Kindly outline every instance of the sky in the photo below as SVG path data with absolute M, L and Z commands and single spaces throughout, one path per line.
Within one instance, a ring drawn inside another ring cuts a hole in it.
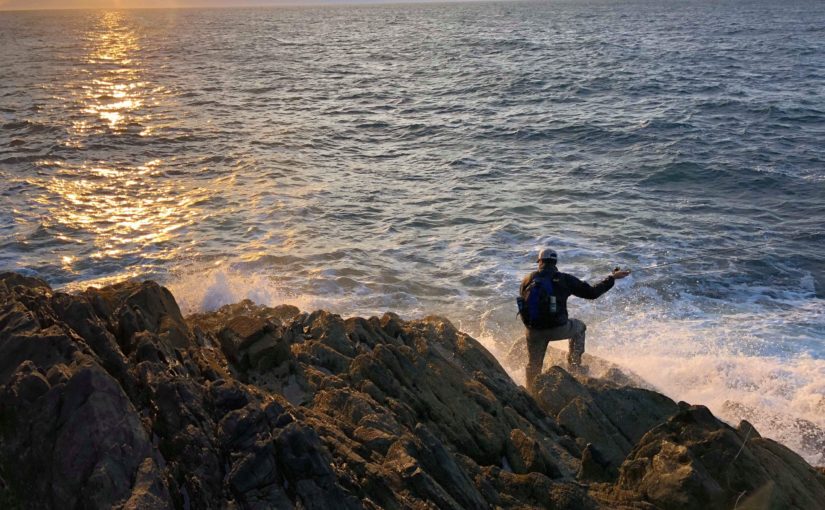
M 328 0 L 324 1 L 316 0 L 0 0 L 0 10 L 39 9 L 105 8 L 159 8 L 203 6 L 218 6 L 223 7 L 240 6 L 315 3 L 333 3 L 338 2 L 342 0 Z M 357 0 L 349 0 L 353 2 Z

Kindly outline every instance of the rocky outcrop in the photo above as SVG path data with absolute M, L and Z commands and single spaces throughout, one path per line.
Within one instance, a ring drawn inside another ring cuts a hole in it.
M 722 509 L 735 508 L 817 508 L 822 506 L 825 482 L 820 473 L 803 461 L 801 457 L 776 442 L 764 438 L 745 420 L 735 429 L 719 421 L 705 407 L 680 404 L 680 410 L 665 422 L 645 434 L 621 466 L 618 487 L 638 493 L 661 508 L 685 509 L 692 508 Z
M 633 379 L 574 378 L 559 367 L 550 367 L 539 379 L 535 396 L 516 385 L 485 347 L 439 316 L 406 322 L 390 312 L 381 317 L 345 319 L 323 311 L 306 314 L 293 307 L 264 308 L 247 301 L 184 319 L 171 294 L 158 284 L 129 282 L 72 295 L 55 292 L 42 281 L 9 273 L 0 275 L 0 506 L 4 508 L 399 508 L 419 509 L 552 508 L 719 508 L 766 503 L 759 508 L 817 508 L 809 505 L 825 500 L 825 477 L 786 448 L 760 436 L 746 423 L 733 430 L 701 408 L 678 404 L 652 391 L 625 385 Z
M 617 476 L 619 467 L 635 445 L 647 431 L 661 423 L 678 410 L 678 406 L 670 399 L 656 392 L 636 387 L 621 386 L 608 380 L 590 379 L 582 383 L 558 366 L 553 366 L 539 376 L 535 385 L 536 399 L 541 407 L 551 416 L 555 417 L 560 426 L 574 436 L 590 443 L 580 477 L 585 480 L 598 481 L 613 479 Z

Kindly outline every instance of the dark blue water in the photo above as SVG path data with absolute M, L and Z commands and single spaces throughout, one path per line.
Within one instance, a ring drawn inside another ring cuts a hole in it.
M 588 323 L 588 350 L 635 370 L 675 398 L 703 402 L 730 421 L 738 418 L 731 401 L 756 409 L 756 426 L 817 461 L 795 438 L 793 419 L 805 418 L 825 427 L 825 166 L 825 3 L 821 2 L 602 1 L 305 8 L 0 13 L 0 268 L 27 272 L 72 289 L 131 276 L 157 278 L 171 287 L 186 310 L 211 308 L 246 297 L 268 303 L 292 302 L 306 309 L 325 307 L 346 315 L 394 310 L 407 317 L 444 313 L 500 354 L 522 334 L 512 302 L 521 276 L 532 269 L 535 250 L 547 244 L 560 252 L 562 268 L 585 278 L 599 279 L 617 264 L 637 270 L 597 303 L 571 303 L 571 312 Z

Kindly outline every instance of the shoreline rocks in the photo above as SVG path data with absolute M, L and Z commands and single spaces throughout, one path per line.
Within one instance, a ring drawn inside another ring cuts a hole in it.
M 291 306 L 265 307 L 246 301 L 184 318 L 169 291 L 153 282 L 127 282 L 71 295 L 53 291 L 45 282 L 13 273 L 0 274 L 0 505 L 4 508 L 407 508 L 411 509 L 446 508 L 746 508 L 814 508 L 825 499 L 825 475 L 779 443 L 761 437 L 746 421 L 733 430 L 702 407 L 675 402 L 651 390 L 630 385 L 634 379 L 576 379 L 557 366 L 541 374 L 535 396 L 513 383 L 498 361 L 481 344 L 439 316 L 406 322 L 390 312 L 380 317 L 344 319 L 324 311 L 304 313 Z

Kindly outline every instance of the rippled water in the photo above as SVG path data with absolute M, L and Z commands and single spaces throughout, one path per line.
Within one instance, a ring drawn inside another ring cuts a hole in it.
M 674 398 L 706 403 L 729 421 L 747 415 L 763 433 L 783 440 L 814 462 L 825 463 L 822 451 L 800 440 L 798 417 L 825 428 L 825 147 L 825 5 L 821 2 L 598 1 L 267 9 L 0 13 L 0 267 L 37 274 L 57 286 L 81 287 L 127 276 L 156 277 L 171 287 L 186 310 L 206 309 L 246 297 L 268 303 L 291 302 L 305 309 L 325 307 L 346 315 L 396 311 L 407 317 L 444 313 L 500 354 L 522 333 L 512 303 L 520 277 L 533 268 L 534 249 L 548 244 L 560 251 L 562 268 L 586 278 L 599 278 L 617 264 L 638 270 L 597 303 L 571 302 L 571 313 L 588 321 L 588 350 L 632 368 Z

